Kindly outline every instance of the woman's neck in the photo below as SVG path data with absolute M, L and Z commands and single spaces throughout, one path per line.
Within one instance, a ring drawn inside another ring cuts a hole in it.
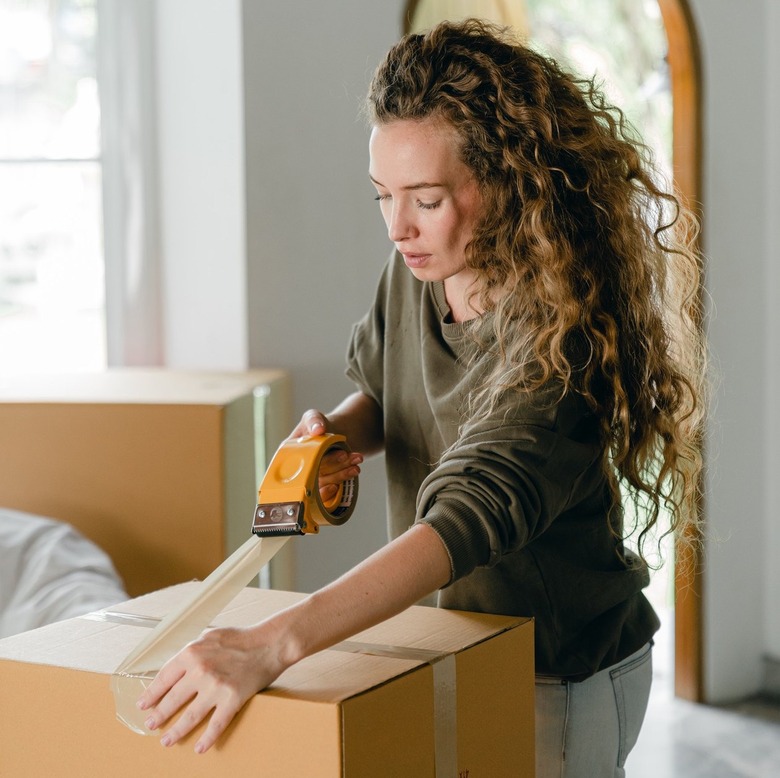
M 443 281 L 445 298 L 450 310 L 453 321 L 458 323 L 468 321 L 481 316 L 484 312 L 479 306 L 473 276 L 469 277 L 461 274 L 447 278 Z

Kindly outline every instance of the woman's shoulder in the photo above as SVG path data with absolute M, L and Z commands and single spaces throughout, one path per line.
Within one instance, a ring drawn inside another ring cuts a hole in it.
M 514 387 L 503 392 L 489 409 L 476 409 L 471 421 L 466 426 L 476 430 L 531 427 L 541 428 L 560 433 L 564 435 L 584 436 L 590 438 L 597 433 L 598 421 L 582 394 L 571 388 L 565 388 L 560 381 L 551 381 L 537 389 L 529 390 Z

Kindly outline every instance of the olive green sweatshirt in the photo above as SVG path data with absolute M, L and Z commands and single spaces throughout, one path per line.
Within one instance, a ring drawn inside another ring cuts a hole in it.
M 535 617 L 537 673 L 580 680 L 627 657 L 648 642 L 658 627 L 658 619 L 641 591 L 648 582 L 648 570 L 616 541 L 607 520 L 612 501 L 601 466 L 602 454 L 597 420 L 577 394 L 509 397 L 491 417 L 464 423 L 465 402 L 470 389 L 486 374 L 491 356 L 488 350 L 472 359 L 474 346 L 463 325 L 451 321 L 441 282 L 418 282 L 395 253 L 384 269 L 373 306 L 354 328 L 348 354 L 347 375 L 383 409 L 390 537 L 397 537 L 416 521 L 429 524 L 441 537 L 451 560 L 451 582 L 438 593 L 439 607 Z M 479 325 L 488 331 L 491 316 L 485 315 Z

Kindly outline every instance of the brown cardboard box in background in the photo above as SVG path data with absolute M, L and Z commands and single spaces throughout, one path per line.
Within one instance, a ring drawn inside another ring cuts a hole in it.
M 418 658 L 401 658 L 410 648 L 454 655 L 458 775 L 436 778 L 531 778 L 534 774 L 534 711 L 533 622 L 526 619 L 450 611 L 416 606 L 335 648 L 323 651 L 287 670 L 270 689 L 251 699 L 215 748 L 200 757 L 192 750 L 202 726 L 182 744 L 165 750 L 156 738 L 136 734 L 117 721 L 109 683 L 110 674 L 149 628 L 131 623 L 135 617 L 160 618 L 189 588 L 200 584 L 189 582 L 113 607 L 110 613 L 77 618 L 0 640 L 0 775 L 77 777 L 200 776 L 287 778 L 434 778 L 435 737 L 446 738 L 446 733 L 436 731 L 434 711 L 434 671 L 431 664 Z M 246 588 L 214 622 L 221 625 L 250 624 L 300 599 L 300 594 Z
M 68 522 L 109 553 L 131 596 L 207 575 L 249 536 L 258 485 L 273 450 L 292 427 L 288 377 L 279 369 L 228 373 L 133 369 L 117 369 L 100 373 L 0 379 L 0 506 Z

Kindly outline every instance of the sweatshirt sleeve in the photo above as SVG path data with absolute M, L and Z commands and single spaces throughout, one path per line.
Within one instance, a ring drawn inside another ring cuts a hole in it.
M 504 555 L 520 549 L 546 530 L 554 520 L 586 494 L 592 494 L 597 483 L 602 486 L 600 449 L 595 421 L 583 412 L 580 400 L 569 397 L 544 410 L 516 409 L 515 413 L 472 423 L 465 429 L 458 443 L 444 454 L 438 465 L 424 481 L 419 492 L 416 521 L 430 525 L 440 536 L 450 555 L 452 571 L 451 583 L 480 566 L 494 566 Z

